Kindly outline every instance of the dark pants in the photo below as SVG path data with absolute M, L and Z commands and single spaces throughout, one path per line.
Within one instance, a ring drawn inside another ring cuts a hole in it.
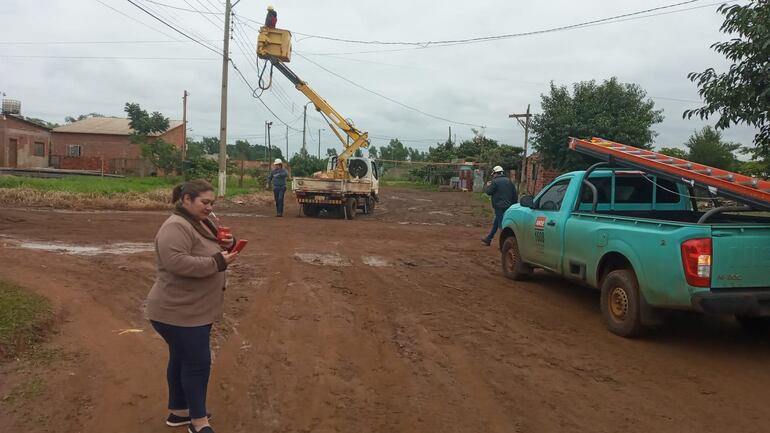
M 502 224 L 503 216 L 507 208 L 494 208 L 495 216 L 492 228 L 486 238 L 490 243 L 495 235 L 498 229 Z
M 284 206 L 284 198 L 286 190 L 286 187 L 275 187 L 274 190 L 274 195 L 276 210 L 277 215 L 282 215 Z
M 169 348 L 169 360 L 167 370 L 167 379 L 169 391 L 168 409 L 173 410 L 180 410 L 189 409 L 191 418 L 201 418 L 206 417 L 206 409 L 205 405 L 211 364 L 210 340 L 211 324 L 197 327 L 182 327 L 151 321 L 153 327 L 167 343 Z

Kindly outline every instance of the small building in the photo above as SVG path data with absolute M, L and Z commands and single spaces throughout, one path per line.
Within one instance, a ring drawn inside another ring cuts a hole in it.
M 51 141 L 51 129 L 10 114 L 0 114 L 0 167 L 21 168 L 40 168 L 49 167 L 49 160 Z
M 130 137 L 134 131 L 129 126 L 130 120 L 126 118 L 104 117 L 92 117 L 52 129 L 51 167 L 66 169 L 103 170 L 109 173 L 143 175 L 150 174 L 154 169 L 150 163 L 142 158 L 141 146 L 131 142 Z M 171 120 L 167 132 L 153 135 L 182 150 L 184 145 L 184 129 L 182 121 Z

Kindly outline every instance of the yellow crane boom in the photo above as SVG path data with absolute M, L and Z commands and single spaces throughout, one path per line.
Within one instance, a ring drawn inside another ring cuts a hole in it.
M 329 175 L 337 179 L 348 178 L 347 163 L 348 159 L 353 156 L 358 149 L 367 147 L 369 144 L 367 132 L 360 131 L 355 127 L 343 116 L 334 109 L 328 102 L 317 93 L 304 81 L 299 78 L 286 64 L 290 61 L 291 51 L 291 34 L 288 30 L 272 28 L 264 26 L 260 29 L 257 44 L 257 54 L 259 58 L 270 61 L 273 67 L 281 72 L 303 94 L 315 105 L 316 110 L 324 114 L 331 128 L 342 144 L 344 151 L 337 158 L 337 166 Z M 340 133 L 338 129 L 350 138 L 350 144 Z

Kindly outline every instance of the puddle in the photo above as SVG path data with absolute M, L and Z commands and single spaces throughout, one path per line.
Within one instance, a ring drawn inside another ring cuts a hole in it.
M 295 253 L 295 257 L 299 260 L 313 265 L 330 266 L 351 266 L 352 264 L 348 258 L 335 254 L 324 254 L 302 253 Z
M 396 224 L 403 225 L 416 225 L 437 226 L 444 226 L 447 224 L 443 223 L 437 223 L 419 222 L 401 221 Z
M 383 257 L 373 256 L 361 256 L 363 263 L 369 266 L 376 267 L 387 267 L 392 265 L 387 259 Z
M 434 201 L 430 199 L 418 198 L 413 199 L 416 201 L 427 202 L 431 202 Z
M 124 255 L 154 251 L 154 246 L 149 243 L 117 243 L 109 245 L 97 246 L 87 246 L 58 243 L 30 242 L 19 242 L 16 246 L 20 248 L 43 251 L 54 252 L 71 255 L 86 256 L 94 256 L 107 254 L 118 255 Z

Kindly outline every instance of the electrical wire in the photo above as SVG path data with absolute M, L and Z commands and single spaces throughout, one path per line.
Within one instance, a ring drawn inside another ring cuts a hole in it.
M 167 33 L 157 29 L 129 15 L 107 4 L 100 0 L 94 0 L 106 7 L 124 16 L 129 19 L 166 36 L 176 41 L 181 42 L 181 40 L 177 39 L 173 36 Z
M 157 16 L 132 0 L 125 0 L 127 1 L 136 7 L 178 33 L 194 42 L 199 45 L 219 55 L 222 55 L 222 52 L 215 49 L 190 36 Z
M 149 57 L 127 56 L 62 56 L 40 55 L 0 55 L 0 58 L 29 58 L 52 59 L 82 59 L 109 60 L 167 60 L 206 61 L 215 61 L 220 59 L 204 57 Z
M 161 6 L 172 9 L 188 12 L 195 12 L 200 13 L 220 15 L 224 15 L 224 13 L 214 12 L 202 12 L 193 8 L 194 9 L 188 9 L 181 7 L 171 5 L 152 0 L 145 0 L 143 1 Z M 185 1 L 185 2 L 192 7 L 190 4 Z
M 481 125 L 455 121 L 428 113 L 419 109 L 408 105 L 377 92 L 369 89 L 330 70 L 303 55 L 295 51 L 294 53 L 309 62 L 323 70 L 357 87 L 363 90 L 408 109 L 432 118 L 450 123 L 461 125 L 481 128 L 485 128 L 485 126 Z
M 219 49 L 213 44 L 202 42 L 208 39 L 196 31 L 186 28 L 180 23 L 181 18 L 173 11 L 166 11 L 170 15 L 166 15 L 159 9 L 154 9 L 155 6 L 151 7 L 147 5 L 144 5 L 148 10 L 154 13 L 158 16 L 175 25 L 177 28 L 185 31 L 189 34 L 197 38 L 198 40 L 215 49 Z

